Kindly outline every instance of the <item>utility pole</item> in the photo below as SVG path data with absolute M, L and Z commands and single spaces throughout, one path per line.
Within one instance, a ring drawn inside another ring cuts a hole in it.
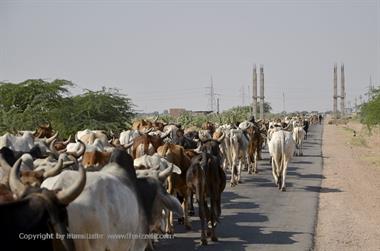
M 282 95 L 283 93 L 283 112 L 285 112 L 285 95 L 283 91 Z
M 257 73 L 256 64 L 254 64 L 253 69 L 253 81 L 252 96 L 253 100 L 252 107 L 252 115 L 257 119 L 257 86 Z
M 211 74 L 210 81 L 210 86 L 205 88 L 211 90 L 207 93 L 205 94 L 209 96 L 210 111 L 214 111 L 214 106 L 215 96 L 219 94 L 216 94 L 214 89 L 213 82 L 213 78 Z
M 216 101 L 217 101 L 217 114 L 221 113 L 220 112 L 219 99 L 218 97 Z
M 346 96 L 345 89 L 345 81 L 344 68 L 344 64 L 342 64 L 341 67 L 341 97 L 340 95 L 341 99 L 341 112 L 342 118 L 345 114 L 345 100 Z

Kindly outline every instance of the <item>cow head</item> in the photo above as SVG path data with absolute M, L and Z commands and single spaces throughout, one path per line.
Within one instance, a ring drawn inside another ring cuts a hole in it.
M 72 240 L 64 238 L 61 242 L 57 241 L 43 241 L 23 242 L 19 240 L 19 233 L 47 233 L 60 234 L 67 237 L 67 230 L 68 222 L 66 206 L 76 198 L 77 198 L 84 188 L 86 180 L 86 174 L 83 168 L 79 169 L 78 180 L 74 182 L 71 186 L 63 190 L 54 191 L 46 189 L 27 187 L 20 182 L 19 175 L 19 171 L 22 159 L 18 159 L 12 169 L 9 181 L 11 190 L 14 195 L 18 200 L 10 203 L 0 205 L 0 217 L 2 217 L 2 227 L 0 230 L 1 238 L 7 242 L 15 244 L 17 250 L 21 250 L 26 249 L 26 246 L 33 249 L 46 250 L 74 250 L 74 245 Z

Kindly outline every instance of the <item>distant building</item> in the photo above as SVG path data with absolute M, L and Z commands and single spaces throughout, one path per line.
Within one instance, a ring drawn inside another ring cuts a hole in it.
M 194 116 L 201 115 L 206 115 L 214 112 L 212 111 L 192 111 L 192 115 L 196 115 Z
M 170 108 L 169 110 L 169 114 L 174 117 L 178 117 L 185 112 L 186 112 L 186 109 L 182 108 Z

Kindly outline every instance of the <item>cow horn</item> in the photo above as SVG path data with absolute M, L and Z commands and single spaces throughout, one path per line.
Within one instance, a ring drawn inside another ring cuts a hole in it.
M 55 139 L 50 143 L 49 148 L 49 149 L 56 159 L 59 157 L 59 153 L 54 146 L 54 145 L 56 141 L 56 139 Z
M 63 160 L 60 158 L 57 163 L 54 167 L 47 170 L 45 170 L 45 172 L 43 174 L 44 179 L 49 178 L 47 177 L 52 177 L 58 174 L 59 174 L 63 167 Z
M 11 167 L 5 159 L 3 157 L 1 152 L 0 154 L 0 170 L 2 170 L 3 176 L 1 180 L 0 179 L 0 184 L 4 184 L 8 186 L 9 182 L 9 174 L 11 170 Z
M 161 135 L 161 139 L 166 139 L 164 138 L 168 137 L 172 130 L 168 130 L 167 132 Z
M 62 143 L 62 144 L 66 146 L 70 143 L 71 139 L 71 134 L 68 139 Z
M 64 205 L 67 205 L 78 197 L 83 190 L 85 186 L 86 182 L 86 173 L 83 167 L 84 166 L 79 165 L 79 171 L 78 169 L 79 175 L 80 177 L 69 187 L 60 191 L 57 193 L 57 197 L 58 201 Z
M 157 122 L 157 121 L 159 117 L 158 114 L 153 120 L 153 122 Z
M 78 159 L 80 157 L 83 155 L 86 149 L 86 145 L 80 140 L 77 141 L 80 143 L 81 147 L 78 152 L 70 152 L 71 155 Z
M 225 136 L 225 135 L 224 131 L 222 134 L 216 141 L 220 143 L 224 140 Z
M 168 176 L 169 177 L 171 175 L 174 167 L 172 163 L 171 165 L 164 170 L 159 173 L 158 177 L 161 182 L 164 182 Z
M 123 146 L 125 149 L 129 149 L 134 143 L 133 141 L 131 142 L 123 145 Z
M 153 129 L 154 128 L 150 128 L 148 129 L 144 128 L 144 131 L 143 129 L 142 134 L 146 134 L 150 133 Z
M 46 144 L 50 145 L 50 144 L 53 140 L 57 138 L 58 134 L 58 132 L 56 132 L 53 136 L 45 140 Z
M 21 157 L 20 159 L 17 160 L 11 169 L 9 179 L 9 184 L 11 191 L 15 194 L 17 198 L 20 198 L 22 196 L 26 189 L 26 186 L 20 182 L 19 175 L 20 168 L 22 161 Z

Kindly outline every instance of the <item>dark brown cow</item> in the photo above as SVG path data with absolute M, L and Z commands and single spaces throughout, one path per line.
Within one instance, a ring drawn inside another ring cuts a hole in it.
M 226 177 L 223 170 L 220 166 L 220 162 L 218 158 L 210 154 L 204 152 L 193 158 L 191 162 L 191 166 L 188 168 L 186 178 L 187 190 L 188 188 L 187 194 L 195 193 L 199 206 L 199 214 L 201 225 L 201 241 L 202 245 L 207 245 L 207 241 L 205 227 L 209 223 L 210 225 L 208 230 L 212 241 L 218 241 L 215 232 L 216 223 L 221 215 L 221 196 L 226 184 Z
M 181 171 L 180 175 L 173 173 L 168 179 L 168 191 L 171 195 L 175 195 L 177 193 L 184 198 L 182 205 L 184 212 L 184 224 L 187 229 L 191 229 L 191 225 L 189 221 L 188 214 L 188 201 L 189 195 L 187 194 L 186 175 L 187 170 L 192 162 L 185 153 L 184 147 L 170 143 L 166 143 L 157 149 L 157 153 L 162 157 L 166 158 L 170 162 L 180 167 Z M 167 221 L 167 227 L 166 232 L 173 233 L 173 216 L 170 212 Z
M 54 238 L 30 240 L 20 238 L 21 235 L 39 235 L 47 233 L 52 235 L 59 234 L 66 237 L 68 233 L 67 229 L 68 221 L 66 206 L 82 193 L 86 180 L 86 174 L 82 167 L 80 170 L 78 180 L 72 185 L 64 190 L 54 191 L 38 188 L 25 187 L 18 178 L 18 174 L 21 163 L 21 159 L 19 159 L 12 168 L 9 181 L 11 190 L 18 200 L 0 204 L 0 220 L 1 224 L 0 233 L 0 241 L 4 247 L 11 247 L 15 250 L 39 250 L 43 251 L 54 250 L 75 250 L 74 244 L 72 239 L 63 238 L 61 241 Z

